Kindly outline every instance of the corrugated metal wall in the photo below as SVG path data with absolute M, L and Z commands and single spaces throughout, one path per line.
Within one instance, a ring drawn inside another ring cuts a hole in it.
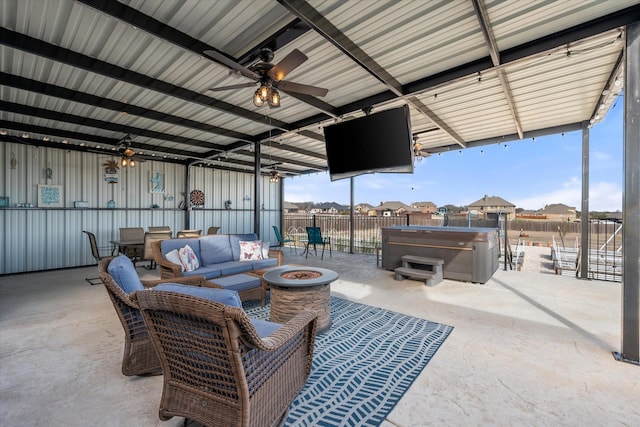
M 253 175 L 195 166 L 190 168 L 189 190 L 202 190 L 205 195 L 205 208 L 195 208 L 190 211 L 180 209 L 180 203 L 185 201 L 186 166 L 156 161 L 138 162 L 134 168 L 118 168 L 118 183 L 110 184 L 105 181 L 105 162 L 120 158 L 96 154 L 1 142 L 0 147 L 0 196 L 9 198 L 10 207 L 0 209 L 0 274 L 5 274 L 82 266 L 95 264 L 84 230 L 94 232 L 99 246 L 110 246 L 110 240 L 119 238 L 119 227 L 143 227 L 146 231 L 149 226 L 168 225 L 174 232 L 185 228 L 202 229 L 204 234 L 210 226 L 221 226 L 219 233 L 254 233 L 254 206 L 255 196 Z M 267 176 L 261 179 L 261 211 L 259 236 L 276 244 L 271 225 L 278 225 L 281 211 L 280 200 L 281 185 L 270 183 Z M 62 185 L 63 208 L 38 208 L 38 185 Z M 164 172 L 165 193 L 151 193 L 151 172 Z M 87 201 L 90 208 L 74 209 L 74 201 Z M 107 209 L 108 200 L 115 201 L 116 209 Z M 231 209 L 224 209 L 226 200 L 231 200 Z M 14 205 L 32 203 L 32 208 Z M 47 179 L 47 169 L 51 169 L 51 178 Z

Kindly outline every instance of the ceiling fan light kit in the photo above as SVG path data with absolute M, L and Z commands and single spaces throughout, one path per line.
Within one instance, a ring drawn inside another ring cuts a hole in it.
M 280 107 L 280 95 L 278 91 L 274 88 L 263 83 L 254 94 L 253 98 L 253 102 L 256 107 L 261 107 L 267 102 L 270 107 L 275 108 Z

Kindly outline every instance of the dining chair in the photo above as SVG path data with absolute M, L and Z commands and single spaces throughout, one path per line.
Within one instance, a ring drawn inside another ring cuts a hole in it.
M 105 255 L 101 255 L 100 250 L 110 250 L 110 247 L 98 247 L 96 239 L 95 234 L 86 230 L 81 231 L 87 235 L 90 243 L 91 253 L 93 257 L 98 263 L 104 258 L 111 255 L 109 254 Z M 102 283 L 100 277 L 84 278 L 90 285 L 98 285 Z
M 285 238 L 281 233 L 278 227 L 274 225 L 275 226 L 272 226 L 278 242 L 278 246 L 285 246 L 286 243 L 293 243 L 293 247 L 295 251 L 296 255 L 297 254 L 297 250 L 296 243 L 295 239 Z M 290 252 L 291 250 L 291 246 L 289 246 Z
M 317 246 L 322 246 L 322 250 L 321 259 L 323 259 L 325 247 L 328 245 L 329 247 L 330 256 L 332 256 L 331 247 L 331 242 L 330 237 L 323 237 L 321 231 L 320 227 L 306 227 L 307 235 L 308 239 L 305 243 L 306 247 L 305 250 L 306 254 L 305 258 L 307 258 L 309 253 L 310 246 L 313 245 L 315 255 L 317 256 Z
M 169 226 L 149 226 L 148 229 L 149 232 L 170 231 L 172 231 L 171 230 Z
M 128 245 L 123 249 L 122 247 L 118 250 L 130 258 L 131 258 L 135 266 L 135 262 L 140 259 L 143 250 L 144 234 L 144 229 L 141 227 L 122 227 L 119 229 L 120 233 L 119 241 L 138 242 L 142 242 L 137 245 Z
M 184 229 L 186 230 L 181 230 L 176 233 L 176 237 L 178 238 L 182 238 L 197 237 L 201 236 L 202 230 L 196 229 Z
M 153 253 L 152 246 L 153 241 L 171 239 L 172 235 L 170 230 L 165 231 L 149 231 L 145 233 L 144 238 L 144 243 L 143 250 L 142 261 L 149 261 L 148 266 L 144 266 L 145 269 L 151 270 L 156 268 L 156 264 Z

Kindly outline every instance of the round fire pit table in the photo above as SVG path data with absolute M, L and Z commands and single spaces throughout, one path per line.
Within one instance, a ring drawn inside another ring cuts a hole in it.
M 338 274 L 331 270 L 320 268 L 301 266 L 284 266 L 272 270 L 264 274 L 263 279 L 270 284 L 271 311 L 270 316 L 272 322 L 285 323 L 301 311 L 306 309 L 316 311 L 318 315 L 317 320 L 317 334 L 325 331 L 331 326 L 330 305 L 330 283 L 338 279 Z

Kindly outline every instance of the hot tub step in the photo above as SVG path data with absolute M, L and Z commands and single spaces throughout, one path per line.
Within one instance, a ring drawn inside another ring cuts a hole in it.
M 394 270 L 395 274 L 395 280 L 402 281 L 405 277 L 424 280 L 427 286 L 434 286 L 442 281 L 442 272 L 434 272 L 422 269 L 406 267 L 399 267 Z

